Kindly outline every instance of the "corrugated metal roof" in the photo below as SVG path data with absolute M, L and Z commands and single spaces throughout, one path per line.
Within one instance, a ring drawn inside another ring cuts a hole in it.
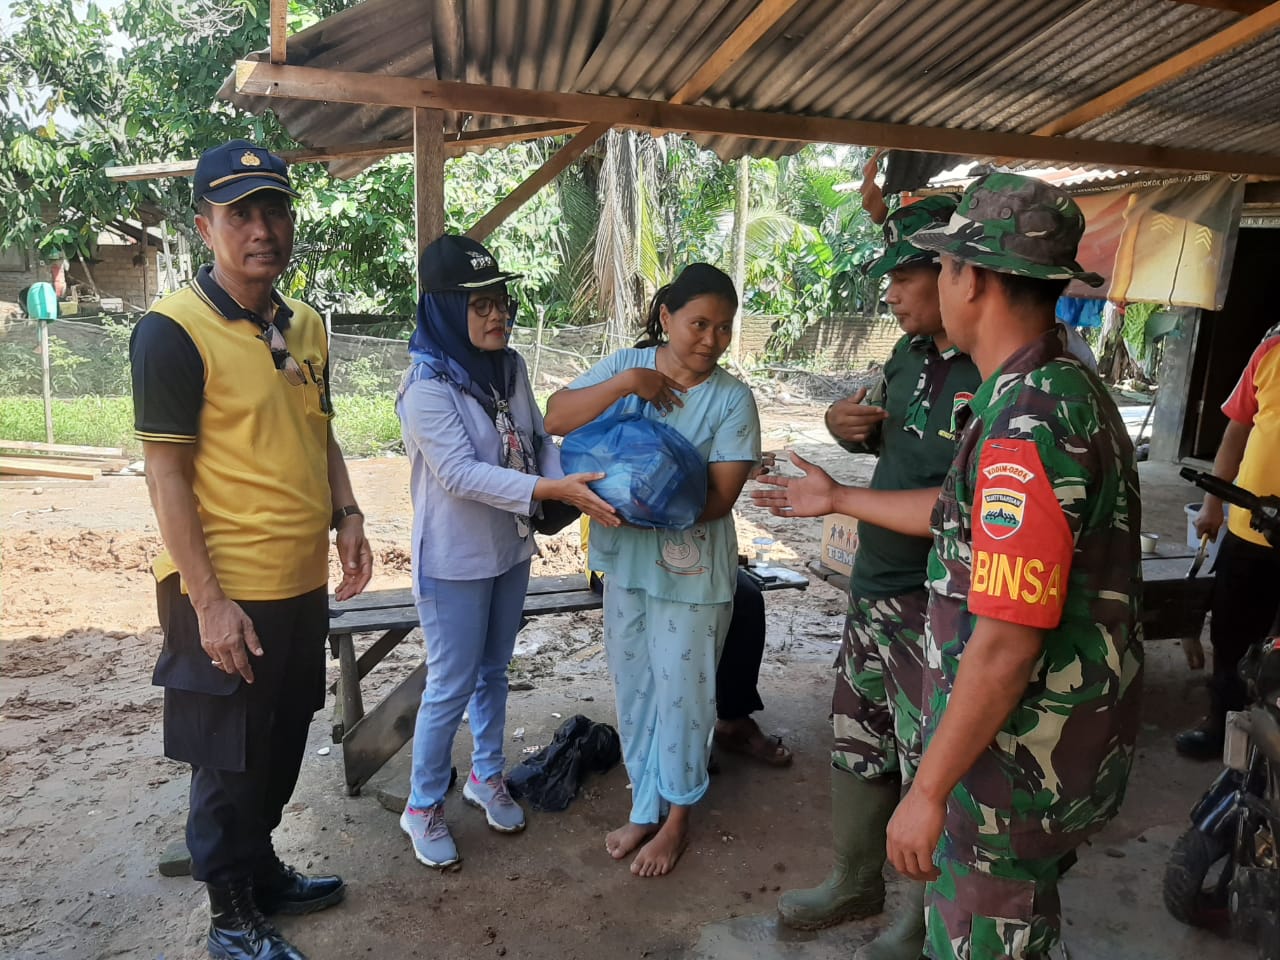
M 1236 13 L 1163 0 L 801 0 L 735 64 L 697 103 L 750 109 L 987 131 L 1030 132 L 1241 19 Z M 756 0 L 368 0 L 288 39 L 289 64 L 537 89 L 669 99 L 757 5 Z M 1274 31 L 1072 132 L 1073 136 L 1180 147 L 1280 154 L 1280 31 Z M 273 108 L 293 137 L 310 147 L 410 138 L 409 110 L 238 96 L 227 81 L 221 95 L 255 112 Z M 796 143 L 695 136 L 726 160 L 743 154 L 777 156 L 799 149 Z M 446 115 L 446 134 L 520 123 L 519 118 Z M 334 172 L 352 173 L 366 163 L 352 160 Z

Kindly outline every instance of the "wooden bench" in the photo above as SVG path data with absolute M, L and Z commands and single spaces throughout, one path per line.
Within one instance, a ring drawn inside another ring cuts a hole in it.
M 1142 619 L 1145 639 L 1191 639 L 1199 637 L 1208 608 L 1214 577 L 1202 570 L 1193 580 L 1186 577 L 1193 555 L 1189 553 L 1143 558 L 1143 600 Z M 848 590 L 849 577 L 815 560 L 808 564 L 809 573 L 844 591 Z
M 347 792 L 353 796 L 411 738 L 427 672 L 423 661 L 376 705 L 366 713 L 360 687 L 361 680 L 419 625 L 411 588 L 367 592 L 342 603 L 331 599 L 329 641 L 332 654 L 339 662 L 339 678 L 332 688 L 336 694 L 332 741 L 342 745 Z M 600 609 L 601 596 L 588 588 L 584 575 L 576 575 L 532 578 L 524 604 L 522 628 L 530 619 L 539 615 Z M 805 589 L 810 581 L 803 575 L 777 566 L 768 568 L 769 577 L 752 577 L 764 591 L 791 588 Z M 381 633 L 358 657 L 353 636 L 364 633 Z

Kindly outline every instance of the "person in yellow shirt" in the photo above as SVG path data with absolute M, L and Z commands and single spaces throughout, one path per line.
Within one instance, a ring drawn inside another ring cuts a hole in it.
M 327 332 L 315 310 L 276 291 L 275 283 L 290 262 L 294 233 L 293 192 L 284 160 L 249 141 L 234 140 L 204 152 L 194 175 L 195 224 L 214 258 L 190 284 L 158 302 L 136 325 L 130 344 L 136 436 L 143 442 L 147 484 L 165 549 L 153 564 L 164 644 L 152 680 L 164 689 L 164 755 L 192 766 L 186 837 L 193 878 L 206 884 L 211 910 L 206 949 L 222 960 L 301 960 L 302 956 L 264 917 L 266 913 L 310 913 L 343 900 L 345 885 L 339 876 L 308 877 L 279 860 L 270 838 L 296 785 L 313 712 L 323 705 L 327 654 L 329 529 L 334 528 L 343 577 L 334 594 L 339 601 L 360 593 L 371 578 L 372 556 L 341 451 L 332 431 Z
M 1197 727 L 1178 734 L 1174 743 L 1179 754 L 1195 759 L 1214 759 L 1222 756 L 1226 712 L 1244 709 L 1247 693 L 1237 671 L 1239 660 L 1251 645 L 1272 632 L 1280 601 L 1280 552 L 1268 545 L 1264 537 L 1249 527 L 1249 510 L 1232 509 L 1216 558 L 1210 637 L 1214 655 L 1209 712 Z M 1212 474 L 1259 495 L 1280 494 L 1280 322 L 1269 329 L 1251 357 L 1235 389 L 1223 405 L 1228 423 L 1215 458 Z M 1218 538 L 1224 519 L 1224 506 L 1220 499 L 1206 492 L 1195 524 L 1196 534 Z

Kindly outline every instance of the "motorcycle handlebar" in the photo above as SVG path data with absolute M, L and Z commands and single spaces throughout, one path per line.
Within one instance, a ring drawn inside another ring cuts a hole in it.
M 1255 494 L 1211 474 L 1188 467 L 1182 467 L 1179 475 L 1204 490 L 1226 502 L 1252 511 L 1258 507 L 1259 499 Z
M 1280 547 L 1280 497 L 1270 495 L 1261 497 L 1211 474 L 1184 466 L 1180 471 L 1180 476 L 1226 502 L 1249 511 L 1251 528 L 1261 533 L 1272 546 Z

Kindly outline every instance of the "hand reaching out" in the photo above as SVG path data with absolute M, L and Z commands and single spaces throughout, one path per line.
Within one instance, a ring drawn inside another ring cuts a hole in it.
M 767 509 L 776 516 L 789 517 L 804 517 L 821 516 L 834 512 L 833 497 L 839 485 L 821 468 L 805 460 L 795 453 L 790 451 L 791 462 L 805 473 L 802 477 L 787 477 L 771 475 L 759 475 L 756 480 L 763 486 L 751 491 L 752 500 L 756 505 Z

